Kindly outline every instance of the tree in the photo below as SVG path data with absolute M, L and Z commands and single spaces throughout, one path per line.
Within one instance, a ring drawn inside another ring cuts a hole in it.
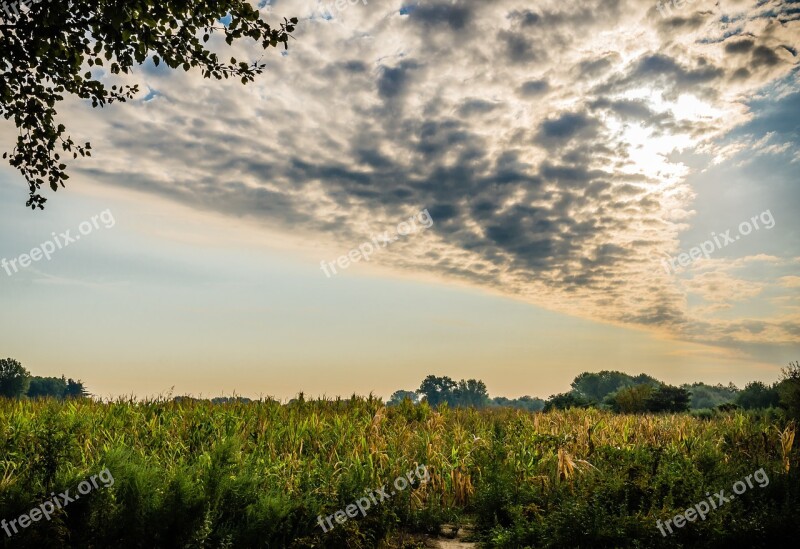
M 733 402 L 739 391 L 735 385 L 731 384 L 727 386 L 720 384 L 714 386 L 699 382 L 682 386 L 689 391 L 691 396 L 690 405 L 690 409 L 712 409 L 724 404 Z
M 66 385 L 65 398 L 81 398 L 89 396 L 88 392 L 85 388 L 82 381 L 76 381 L 72 379 L 68 379 Z
M 637 385 L 644 384 L 648 384 L 654 387 L 659 387 L 662 383 L 653 377 L 643 373 L 632 378 L 633 383 Z
M 646 405 L 648 411 L 655 412 L 668 412 L 675 413 L 684 412 L 689 409 L 690 395 L 688 391 L 684 388 L 666 385 L 662 386 L 654 390 L 652 394 L 648 397 Z
M 27 394 L 28 398 L 44 398 L 49 397 L 63 399 L 66 393 L 67 387 L 66 379 L 62 376 L 61 378 L 55 377 L 43 377 L 35 376 L 31 378 Z
M 519 408 L 529 411 L 542 411 L 545 405 L 545 401 L 542 399 L 537 397 L 533 397 L 526 395 L 515 400 L 511 402 L 513 406 Z
M 389 402 L 386 404 L 392 406 L 401 404 L 406 399 L 410 400 L 413 404 L 417 404 L 419 400 L 417 393 L 413 391 L 399 390 L 394 392 L 391 396 Z
M 429 405 L 433 407 L 437 407 L 444 402 L 453 403 L 453 393 L 457 385 L 450 377 L 440 377 L 429 375 L 424 379 L 416 393 L 424 395 Z
M 457 387 L 453 392 L 453 398 L 451 404 L 457 406 L 482 408 L 488 404 L 489 398 L 488 392 L 485 383 L 479 380 L 471 379 L 466 381 L 462 379 L 457 385 Z
M 648 400 L 656 389 L 651 385 L 646 383 L 628 387 L 624 387 L 606 398 L 606 402 L 611 406 L 612 410 L 618 413 L 635 414 L 647 412 Z
M 48 1 L 31 3 L 25 10 L 15 1 L 13 12 L 0 23 L 0 113 L 7 120 L 12 119 L 20 132 L 13 150 L 3 155 L 25 178 L 29 188 L 27 207 L 43 209 L 46 199 L 39 192 L 46 182 L 54 192 L 69 178 L 61 153 L 67 157 L 90 156 L 91 144 L 78 145 L 67 135 L 64 125 L 56 123 L 56 104 L 69 94 L 91 102 L 93 107 L 130 100 L 138 91 L 138 86 L 112 84 L 110 90 L 104 82 L 110 75 L 129 74 L 134 66 L 150 58 L 156 67 L 162 62 L 172 69 L 188 70 L 199 66 L 205 78 L 238 78 L 245 84 L 264 71 L 266 63 L 238 62 L 234 57 L 226 64 L 205 45 L 215 34 L 223 36 L 228 46 L 242 38 L 254 39 L 264 50 L 282 44 L 286 49 L 297 18 L 286 20 L 275 29 L 259 18 L 259 12 L 245 0 L 220 0 L 213 2 L 194 0 L 73 0 L 69 2 Z
M 588 407 L 593 403 L 590 400 L 574 392 L 569 392 L 555 395 L 551 395 L 545 404 L 544 409 L 545 413 L 552 410 L 563 410 L 577 407 L 578 408 L 584 408 Z
M 609 395 L 617 391 L 622 388 L 639 384 L 649 384 L 655 386 L 660 385 L 660 382 L 645 374 L 641 374 L 635 377 L 633 377 L 623 372 L 615 371 L 605 371 L 606 370 L 597 373 L 585 372 L 578 375 L 573 381 L 571 385 L 572 389 L 584 397 L 595 401 L 600 402 Z
M 545 406 L 545 401 L 539 398 L 526 395 L 517 399 L 509 399 L 505 397 L 495 397 L 490 400 L 488 404 L 494 407 L 505 407 L 519 409 L 534 412 L 542 411 Z
M 30 378 L 29 372 L 24 368 L 20 362 L 11 358 L 0 359 L 0 397 L 15 398 L 24 396 L 27 390 Z
M 796 419 L 800 419 L 800 362 L 796 361 L 793 363 L 790 362 L 787 368 L 782 369 L 782 378 L 777 387 L 779 393 L 780 403 L 787 411 L 789 416 Z
M 87 397 L 89 394 L 82 382 L 65 378 L 62 374 L 62 378 L 52 377 L 43 377 L 35 376 L 31 378 L 27 393 L 28 398 L 45 398 L 49 397 L 58 399 Z
M 778 391 L 774 386 L 770 387 L 759 381 L 755 381 L 747 384 L 743 390 L 737 395 L 735 402 L 741 407 L 745 409 L 762 409 L 772 407 L 778 407 L 780 399 Z

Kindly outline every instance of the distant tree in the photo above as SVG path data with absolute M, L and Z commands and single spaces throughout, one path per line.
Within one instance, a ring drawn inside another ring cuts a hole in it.
M 512 401 L 513 407 L 522 409 L 533 412 L 536 411 L 542 411 L 545 406 L 545 402 L 542 398 L 527 396 L 527 395 Z
M 236 396 L 229 397 L 215 397 L 211 399 L 211 403 L 216 405 L 227 404 L 242 403 L 246 404 L 252 402 L 252 400 L 246 397 Z
M 517 409 L 533 412 L 543 411 L 546 402 L 541 398 L 528 396 L 527 395 L 516 399 L 511 399 L 504 397 L 495 397 L 489 400 L 488 406 L 495 407 L 501 407 Z
M 731 412 L 740 409 L 740 406 L 733 402 L 727 402 L 717 406 L 716 409 L 721 412 Z
M 648 400 L 653 393 L 657 389 L 648 383 L 645 383 L 622 388 L 607 397 L 605 401 L 611 408 L 614 412 L 630 414 L 646 412 L 648 407 Z
M 587 372 L 582 373 L 575 378 L 571 385 L 572 389 L 584 397 L 601 403 L 606 397 L 622 388 L 639 384 L 650 384 L 656 386 L 661 383 L 646 374 L 641 374 L 635 377 L 619 371 L 604 371 L 595 373 Z
M 62 376 L 61 378 L 55 377 L 43 377 L 35 376 L 30 379 L 30 383 L 27 392 L 28 398 L 43 398 L 50 397 L 59 399 L 63 399 L 66 395 L 67 387 L 66 379 Z
M 52 377 L 42 377 L 36 376 L 31 378 L 27 393 L 28 398 L 45 398 L 49 397 L 58 399 L 87 397 L 89 394 L 81 381 L 65 378 L 62 374 L 62 378 Z
M 471 379 L 466 381 L 462 379 L 457 385 L 453 392 L 453 396 L 451 404 L 456 406 L 482 408 L 488 404 L 489 398 L 488 392 L 485 383 L 479 380 Z
M 197 67 L 205 78 L 234 78 L 246 84 L 266 69 L 266 63 L 237 61 L 223 62 L 207 43 L 215 35 L 222 35 L 229 47 L 243 38 L 254 40 L 263 50 L 280 45 L 286 47 L 297 20 L 293 18 L 273 27 L 266 23 L 248 0 L 218 0 L 211 2 L 192 0 L 150 0 L 102 2 L 87 0 L 28 2 L 27 10 L 17 9 L 18 1 L 8 1 L 0 22 L 0 116 L 13 121 L 19 131 L 14 150 L 3 155 L 26 179 L 29 189 L 28 208 L 42 208 L 46 200 L 40 193 L 41 186 L 47 184 L 55 191 L 67 180 L 65 157 L 90 155 L 90 144 L 78 145 L 66 134 L 66 128 L 56 121 L 56 105 L 69 95 L 89 102 L 95 107 L 131 99 L 138 90 L 138 85 L 109 85 L 117 74 L 130 72 L 149 58 L 156 67 L 161 63 L 172 69 L 190 70 Z M 212 41 L 214 51 L 221 49 Z
M 652 394 L 648 397 L 646 406 L 648 411 L 657 413 L 662 412 L 668 412 L 675 413 L 684 412 L 689 409 L 690 395 L 685 388 L 666 385 L 662 386 L 654 390 Z
M 735 400 L 736 404 L 745 409 L 762 409 L 779 406 L 780 401 L 780 396 L 776 386 L 769 386 L 759 381 L 755 381 L 747 384 L 743 390 L 739 392 Z
M 430 406 L 436 407 L 445 402 L 453 403 L 454 391 L 457 387 L 457 383 L 447 376 L 439 377 L 432 375 L 428 375 L 423 381 L 417 393 L 423 395 Z
M 563 410 L 571 408 L 584 408 L 588 407 L 592 404 L 591 400 L 581 395 L 574 392 L 569 392 L 550 396 L 546 402 L 543 410 L 546 412 L 553 410 Z
M 419 402 L 419 398 L 416 392 L 414 391 L 399 390 L 394 392 L 391 396 L 389 402 L 386 404 L 392 406 L 401 404 L 405 399 L 409 399 L 412 403 L 416 404 Z
M 82 381 L 78 380 L 76 381 L 71 378 L 67 380 L 67 385 L 65 393 L 65 398 L 80 398 L 89 396 L 88 392 L 85 388 Z
M 739 391 L 735 385 L 731 384 L 725 386 L 720 384 L 712 386 L 701 382 L 697 382 L 690 385 L 682 385 L 691 394 L 690 409 L 713 409 L 723 404 L 733 402 Z
M 663 384 L 653 377 L 643 373 L 632 378 L 633 383 L 637 385 L 646 384 L 657 387 Z
M 0 359 L 0 397 L 17 398 L 25 395 L 27 390 L 30 379 L 30 373 L 24 368 L 20 362 L 11 358 Z
M 782 369 L 782 378 L 777 387 L 780 399 L 780 405 L 787 410 L 789 416 L 796 419 L 800 419 L 800 362 L 796 361 L 794 363 L 790 362 L 787 368 Z

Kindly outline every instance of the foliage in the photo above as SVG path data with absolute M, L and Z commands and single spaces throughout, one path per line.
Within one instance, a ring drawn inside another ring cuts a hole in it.
M 82 382 L 71 379 L 66 379 L 63 375 L 61 378 L 53 377 L 43 377 L 35 376 L 30 379 L 30 384 L 26 394 L 30 398 L 45 398 L 49 397 L 59 399 L 84 397 L 89 395 Z
M 386 405 L 397 405 L 401 404 L 404 400 L 408 399 L 411 403 L 417 404 L 419 400 L 417 393 L 413 391 L 399 390 L 394 392 L 391 396 L 389 401 Z
M 651 392 L 653 393 L 648 397 L 646 404 L 647 410 L 656 413 L 662 412 L 677 413 L 689 410 L 690 395 L 686 388 L 664 385 Z
M 744 409 L 760 409 L 778 406 L 780 398 L 777 388 L 774 386 L 771 387 L 759 381 L 755 381 L 747 384 L 743 390 L 738 393 L 735 402 Z
M 487 405 L 489 401 L 489 395 L 485 383 L 482 381 L 471 379 L 469 380 L 463 380 L 459 381 L 457 386 L 453 393 L 453 399 L 451 404 L 457 406 L 468 406 L 481 408 Z
M 439 377 L 430 374 L 422 382 L 417 392 L 425 397 L 425 401 L 431 406 L 436 407 L 446 403 L 449 407 L 467 406 L 480 408 L 486 406 L 489 401 L 488 393 L 484 382 L 473 379 L 456 382 L 447 376 Z
M 635 377 L 619 371 L 609 371 L 605 370 L 596 373 L 586 372 L 582 373 L 575 378 L 571 384 L 572 390 L 585 398 L 593 401 L 602 402 L 606 397 L 622 388 L 635 385 L 648 384 L 655 386 L 661 385 L 657 380 L 645 374 L 641 374 Z
M 509 399 L 505 397 L 495 397 L 490 400 L 489 405 L 495 407 L 505 407 L 518 409 L 533 412 L 542 411 L 545 406 L 545 401 L 539 398 L 526 395 L 517 399 Z
M 591 405 L 592 401 L 574 392 L 570 392 L 553 395 L 551 395 L 546 402 L 543 410 L 546 412 L 553 410 L 566 410 L 572 408 L 584 408 Z
M 714 386 L 699 382 L 688 385 L 681 386 L 690 392 L 690 409 L 714 408 L 724 404 L 734 402 L 739 392 L 738 388 L 732 384 L 726 386 L 719 384 Z
M 68 2 L 36 2 L 0 23 L 0 114 L 7 120 L 12 119 L 20 132 L 14 149 L 2 156 L 25 177 L 29 187 L 28 207 L 42 209 L 46 200 L 39 191 L 46 182 L 55 192 L 68 178 L 61 154 L 74 157 L 90 155 L 91 144 L 78 145 L 67 135 L 64 125 L 56 123 L 56 105 L 67 93 L 90 102 L 93 107 L 130 100 L 138 91 L 138 85 L 127 85 L 122 78 L 108 88 L 106 82 L 113 81 L 114 75 L 127 74 L 149 58 L 156 67 L 162 62 L 170 68 L 188 70 L 199 67 L 205 78 L 237 78 L 245 85 L 265 70 L 266 64 L 258 62 L 238 62 L 234 57 L 226 64 L 209 47 L 221 45 L 221 40 L 210 40 L 221 35 L 228 46 L 243 38 L 253 39 L 263 50 L 281 44 L 285 47 L 298 19 L 285 20 L 276 29 L 260 19 L 258 11 L 246 0 L 222 0 L 211 2 L 188 0 L 134 0 L 99 2 L 91 0 L 76 0 Z
M 428 375 L 422 382 L 417 392 L 425 397 L 425 401 L 432 407 L 436 407 L 445 402 L 452 400 L 453 392 L 457 386 L 457 383 L 447 376 L 439 377 L 432 375 Z
M 619 415 L 593 408 L 533 414 L 508 408 L 434 410 L 427 404 L 386 407 L 376 398 L 354 398 L 343 400 L 299 400 L 288 406 L 271 400 L 214 404 L 208 401 L 97 401 L 0 400 L 0 518 L 18 517 L 41 503 L 54 491 L 74 490 L 79 482 L 108 467 L 115 480 L 114 486 L 97 490 L 14 536 L 13 547 L 375 547 L 396 528 L 429 531 L 444 523 L 474 518 L 480 540 L 488 547 L 789 547 L 800 532 L 800 481 L 797 449 L 791 445 L 791 426 L 756 415 L 735 412 L 703 420 L 684 415 Z M 763 467 L 770 477 L 769 487 L 753 489 L 668 538 L 661 538 L 655 523 L 670 517 Z M 344 508 L 366 492 L 381 487 L 420 464 L 427 465 L 432 482 L 403 491 L 326 534 L 316 520 Z
M 0 359 L 0 397 L 15 398 L 25 395 L 30 379 L 30 374 L 22 365 L 19 361 L 10 358 Z
M 789 416 L 800 420 L 800 362 L 796 361 L 789 363 L 788 367 L 782 370 L 782 379 L 778 385 L 777 389 L 780 397 L 780 405 L 786 409 Z
M 606 401 L 614 412 L 631 414 L 634 413 L 644 413 L 648 408 L 648 400 L 656 389 L 651 384 L 640 384 L 621 388 L 607 398 Z

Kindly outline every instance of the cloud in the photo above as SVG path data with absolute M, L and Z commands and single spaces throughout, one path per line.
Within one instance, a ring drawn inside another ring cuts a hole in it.
M 733 275 L 707 274 L 684 285 L 662 272 L 659 258 L 677 251 L 679 235 L 691 218 L 693 191 L 685 178 L 692 169 L 674 156 L 689 151 L 712 151 L 720 162 L 746 147 L 717 145 L 717 140 L 751 118 L 746 99 L 796 68 L 800 23 L 786 3 L 773 1 L 712 5 L 662 20 L 649 0 L 544 1 L 531 8 L 519 0 L 358 3 L 326 20 L 316 15 L 314 2 L 287 0 L 274 5 L 270 12 L 302 19 L 287 56 L 266 54 L 267 74 L 253 85 L 203 80 L 196 74 L 144 70 L 132 77 L 158 91 L 158 96 L 109 111 L 93 111 L 75 102 L 67 115 L 85 121 L 72 127 L 89 127 L 96 152 L 92 160 L 74 167 L 109 184 L 164 196 L 200 209 L 250 217 L 279 230 L 304 233 L 346 247 L 364 241 L 370 230 L 391 225 L 424 207 L 430 210 L 436 229 L 396 246 L 377 260 L 399 271 L 432 273 L 449 280 L 484 286 L 555 310 L 609 322 L 647 327 L 688 339 L 723 344 L 741 332 L 751 341 L 784 343 L 796 335 L 797 319 L 778 311 L 771 320 L 716 318 L 719 309 L 692 310 L 687 293 L 698 294 L 718 305 L 732 300 L 723 288 Z M 767 282 L 735 283 L 748 297 L 769 289 Z M 255 47 L 239 45 L 236 58 L 261 58 Z

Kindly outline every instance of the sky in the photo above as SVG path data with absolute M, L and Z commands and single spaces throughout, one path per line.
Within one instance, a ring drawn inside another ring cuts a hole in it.
M 0 259 L 18 262 L 0 267 L 0 355 L 18 358 L 34 375 L 79 377 L 97 397 L 168 395 L 329 396 L 414 390 L 427 374 L 483 379 L 492 396 L 546 396 L 567 390 L 577 373 L 607 369 L 649 374 L 669 383 L 775 381 L 789 361 L 800 359 L 800 184 L 800 70 L 800 10 L 796 1 L 692 1 L 677 6 L 641 0 L 521 1 L 430 1 L 358 0 L 339 9 L 310 0 L 274 0 L 260 5 L 267 21 L 296 16 L 300 21 L 287 52 L 211 39 L 212 50 L 267 63 L 267 72 L 246 86 L 147 63 L 125 78 L 92 69 L 105 84 L 136 83 L 143 90 L 134 101 L 99 109 L 73 98 L 60 105 L 60 118 L 77 142 L 92 141 L 93 157 L 71 162 L 68 187 L 52 193 L 42 213 L 24 209 L 28 190 L 20 174 L 5 164 L 0 169 Z M 8 151 L 17 130 L 0 122 L 0 144 Z M 51 250 L 23 268 L 19 257 L 36 248 Z

